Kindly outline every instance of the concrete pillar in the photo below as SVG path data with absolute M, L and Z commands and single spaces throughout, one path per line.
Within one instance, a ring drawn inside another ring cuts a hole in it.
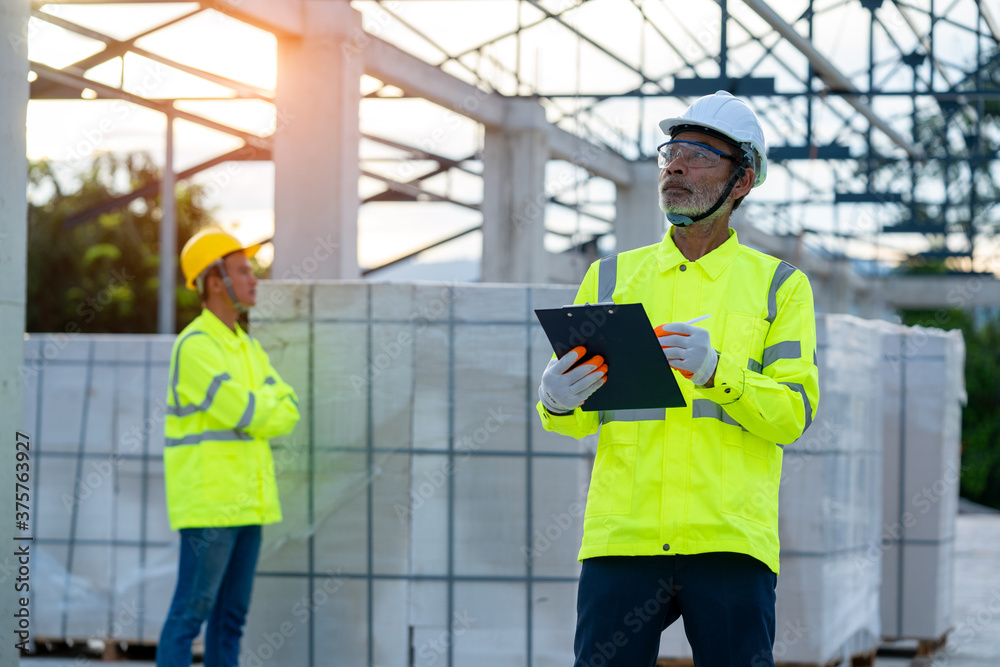
M 885 300 L 884 295 L 878 290 L 873 288 L 862 293 L 857 297 L 858 301 L 858 315 L 866 319 L 882 319 L 892 321 L 894 313 L 889 307 Z
M 630 167 L 632 172 L 632 183 L 627 186 L 617 185 L 617 205 L 615 229 L 618 253 L 660 242 L 663 238 L 666 222 L 665 215 L 659 207 L 659 200 L 657 186 L 659 172 L 655 159 L 632 163 Z
M 543 283 L 548 281 L 548 259 L 543 245 L 545 208 L 547 203 L 545 188 L 545 168 L 549 155 L 547 127 L 544 110 L 537 102 L 530 100 L 509 100 L 505 125 L 496 127 L 486 126 L 484 145 L 483 249 L 481 281 L 488 282 Z
M 817 312 L 832 314 L 849 314 L 860 315 L 856 301 L 858 295 L 854 289 L 852 284 L 855 277 L 847 259 L 843 258 L 833 258 L 826 263 L 825 269 L 822 273 L 810 272 L 807 267 L 799 267 L 806 271 L 809 276 L 814 295 L 814 301 Z
M 830 307 L 829 312 L 857 315 L 851 287 L 851 278 L 853 271 L 846 258 L 837 258 L 834 262 L 834 268 L 827 286 L 829 303 Z
M 6 0 L 0 4 L 0 35 L 5 38 L 0 45 L 0 139 L 4 148 L 0 156 L 0 350 L 0 435 L 5 460 L 0 465 L 0 497 L 8 499 L 4 511 L 0 511 L 0 538 L 5 542 L 0 557 L 4 572 L 10 573 L 0 579 L 0 665 L 18 666 L 20 653 L 15 647 L 17 626 L 15 616 L 20 608 L 18 599 L 27 595 L 14 591 L 19 564 L 13 552 L 19 547 L 27 547 L 37 560 L 37 552 L 30 541 L 16 541 L 11 538 L 33 535 L 32 513 L 29 517 L 29 530 L 15 530 L 14 519 L 15 473 L 17 442 L 26 442 L 18 433 L 23 433 L 23 336 L 25 319 L 27 206 L 26 201 L 27 174 L 26 153 L 26 110 L 29 97 L 27 41 L 30 6 L 28 0 Z M 30 507 L 37 508 L 37 486 L 33 484 L 38 444 L 32 437 L 29 442 Z
M 273 153 L 275 168 L 275 256 L 271 277 L 278 279 L 358 278 L 357 237 L 360 128 L 359 124 L 360 81 L 367 38 L 362 30 L 360 14 L 346 3 L 328 0 L 306 0 L 302 3 L 305 29 L 301 38 L 278 36 L 277 114 Z

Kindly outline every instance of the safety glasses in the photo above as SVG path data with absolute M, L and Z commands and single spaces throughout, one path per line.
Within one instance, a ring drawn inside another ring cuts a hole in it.
M 678 158 L 682 160 L 687 166 L 695 168 L 703 168 L 716 166 L 722 157 L 734 161 L 739 161 L 736 156 L 730 155 L 702 143 L 682 140 L 675 140 L 666 142 L 657 147 L 659 168 L 664 168 Z

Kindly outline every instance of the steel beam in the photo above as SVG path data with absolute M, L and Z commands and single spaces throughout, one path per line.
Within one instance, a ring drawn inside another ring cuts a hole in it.
M 507 98 L 496 93 L 487 92 L 462 81 L 378 38 L 369 37 L 369 42 L 363 46 L 366 73 L 411 95 L 425 99 L 488 126 L 501 127 L 508 121 Z M 547 128 L 551 156 L 556 159 L 569 161 L 601 177 L 623 185 L 631 183 L 629 161 L 612 151 L 550 124 Z
M 612 150 L 598 145 L 555 126 L 549 125 L 547 130 L 550 154 L 552 158 L 567 161 L 587 170 L 591 173 L 619 185 L 631 185 L 632 179 L 631 162 Z
M 375 272 L 395 265 L 413 258 L 426 251 L 445 244 L 463 237 L 473 232 L 483 230 L 481 224 L 431 243 L 397 258 L 388 261 L 381 265 L 361 270 L 361 276 L 367 276 Z
M 369 36 L 357 44 L 359 52 L 363 54 L 365 72 L 383 82 L 394 86 L 413 96 L 422 98 L 486 125 L 499 126 L 504 123 L 506 115 L 503 96 L 477 88 L 376 37 Z
M 174 170 L 174 154 L 175 150 L 174 131 L 174 117 L 168 113 L 166 120 L 165 147 L 165 161 L 160 191 L 161 199 L 161 214 L 159 234 L 160 247 L 159 252 L 159 272 L 157 329 L 160 334 L 177 334 L 175 323 L 177 278 L 177 232 L 176 177 Z
M 300 36 L 304 31 L 305 25 L 303 0 L 282 0 L 278 2 L 272 0 L 51 0 L 31 0 L 32 8 L 37 9 L 47 4 L 80 5 L 113 4 L 111 2 L 120 2 L 126 4 L 143 4 L 188 3 L 195 1 L 204 9 L 212 9 L 279 36 Z
M 992 14 L 992 12 L 985 1 L 978 2 L 980 13 L 991 33 L 995 41 L 1000 45 L 1000 25 Z
M 68 230 L 106 212 L 125 206 L 135 199 L 141 197 L 153 197 L 160 189 L 160 179 L 145 184 L 129 193 L 119 196 L 73 215 L 66 219 L 63 224 L 63 229 Z M 195 174 L 228 161 L 267 161 L 271 159 L 271 152 L 269 148 L 242 147 L 228 153 L 221 155 L 177 173 L 175 180 L 180 181 L 186 180 Z
M 871 125 L 883 133 L 915 159 L 920 159 L 923 154 L 922 149 L 900 134 L 874 112 L 868 104 L 860 99 L 862 94 L 846 76 L 830 61 L 814 47 L 809 39 L 801 35 L 762 0 L 743 0 L 744 3 L 754 11 L 806 57 L 812 65 L 817 76 L 827 84 L 833 93 L 838 94 L 868 120 Z
M 282 0 L 278 2 L 271 0 L 200 0 L 199 4 L 205 9 L 213 9 L 266 31 L 274 33 L 277 37 L 300 37 L 305 31 L 305 2 L 301 0 Z
M 269 147 L 269 139 L 258 136 L 188 112 L 176 109 L 169 103 L 156 101 L 129 93 L 121 89 L 90 80 L 80 74 L 58 69 L 32 61 L 29 68 L 41 78 L 45 78 L 58 84 L 79 90 L 89 89 L 94 91 L 99 97 L 124 100 L 166 114 L 171 114 L 177 118 L 201 125 L 217 131 L 235 136 L 243 140 L 246 144 L 259 148 Z
M 361 175 L 380 181 L 386 185 L 388 190 L 400 193 L 417 201 L 426 200 L 449 203 L 477 211 L 481 209 L 480 205 L 470 204 L 432 193 L 410 184 L 397 181 L 373 172 L 362 170 Z
M 32 12 L 33 17 L 64 29 L 105 44 L 106 49 L 115 54 L 106 59 L 120 56 L 129 51 L 136 55 L 234 90 L 240 98 L 258 99 L 273 102 L 274 92 L 178 62 L 136 46 L 130 42 L 123 42 L 56 16 L 36 10 Z M 102 55 L 101 52 L 90 58 Z M 83 67 L 76 68 L 85 71 Z
M 389 146 L 406 152 L 410 154 L 410 159 L 432 161 L 436 162 L 442 167 L 446 169 L 454 168 L 479 177 L 480 174 L 464 166 L 463 163 L 476 158 L 474 155 L 464 159 L 453 159 L 418 148 L 366 133 L 360 134 L 363 139 Z
M 425 99 L 488 126 L 502 126 L 507 120 L 506 100 L 504 96 L 477 88 L 368 33 L 359 33 L 349 48 L 364 59 L 366 73 L 411 95 Z M 551 124 L 547 130 L 553 158 L 570 161 L 601 177 L 622 185 L 629 185 L 629 161 L 613 151 L 576 136 Z M 200 2 L 203 8 L 216 10 L 281 36 L 301 36 L 304 30 L 302 19 L 302 0 L 275 3 L 262 0 L 243 0 L 235 5 L 221 0 Z M 117 89 L 90 81 L 72 72 L 34 64 L 32 70 L 49 80 L 79 91 L 82 82 L 103 97 L 117 97 L 165 112 L 165 105 L 129 95 Z M 238 131 L 185 112 L 175 111 L 176 117 L 232 134 Z M 63 0 L 60 4 L 101 4 L 94 0 Z M 178 67 L 177 63 L 163 59 L 165 66 Z M 234 88 L 237 82 L 218 82 Z M 61 71 L 70 78 L 66 79 L 58 75 Z M 144 51 L 143 57 L 156 56 Z M 36 6 L 47 4 L 39 1 Z
M 146 30 L 124 41 L 116 41 L 113 45 L 108 44 L 104 50 L 72 63 L 69 67 L 84 72 L 114 58 L 122 56 L 132 47 L 136 41 L 148 35 L 192 17 L 204 10 L 200 8 L 191 12 L 182 15 Z M 52 85 L 47 82 L 36 81 L 32 85 L 32 99 L 52 99 L 47 93 Z M 44 16 L 43 20 L 48 20 L 49 14 L 42 12 Z

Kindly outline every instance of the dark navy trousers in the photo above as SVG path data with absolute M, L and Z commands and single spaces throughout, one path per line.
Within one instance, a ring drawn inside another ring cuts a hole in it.
M 579 584 L 575 646 L 575 667 L 655 667 L 661 632 L 682 616 L 696 667 L 772 667 L 775 626 L 775 597 L 776 575 L 764 564 L 750 556 L 733 553 L 710 553 L 694 555 L 598 557 L 584 560 Z

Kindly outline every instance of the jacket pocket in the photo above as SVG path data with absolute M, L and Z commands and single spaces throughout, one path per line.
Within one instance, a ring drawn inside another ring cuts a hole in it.
M 778 480 L 779 476 L 778 461 L 774 451 L 775 445 L 747 432 L 740 431 L 734 426 L 726 426 L 723 441 L 723 512 L 743 518 L 768 527 L 775 527 L 778 510 Z
M 638 438 L 638 422 L 609 425 L 604 427 L 609 432 L 606 439 L 602 438 L 598 446 L 587 499 L 586 517 L 594 517 L 627 514 L 631 512 Z
M 741 367 L 760 372 L 764 343 L 769 325 L 767 321 L 753 315 L 738 313 L 729 313 L 727 317 L 722 346 L 720 350 L 722 355 L 734 361 Z

